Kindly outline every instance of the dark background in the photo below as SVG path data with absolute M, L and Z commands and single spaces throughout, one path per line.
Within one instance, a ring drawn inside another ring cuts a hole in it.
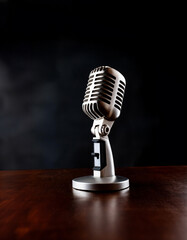
M 123 106 L 120 118 L 116 120 L 110 135 L 116 167 L 151 165 L 181 165 L 187 163 L 184 154 L 184 76 L 180 77 L 183 46 L 183 39 L 185 32 L 182 8 L 170 3 L 163 7 L 163 3 L 139 5 L 133 2 L 131 6 L 125 1 L 120 2 L 104 1 L 16 1 L 0 0 L 0 169 L 64 168 L 75 167 L 92 167 L 92 159 L 90 154 L 92 150 L 91 133 L 92 120 L 83 113 L 81 107 L 89 73 L 92 69 L 101 65 L 106 65 L 116 68 L 126 77 L 127 85 Z

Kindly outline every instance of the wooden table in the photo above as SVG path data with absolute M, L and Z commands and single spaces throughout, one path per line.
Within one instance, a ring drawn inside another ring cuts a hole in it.
M 96 239 L 115 240 L 113 239 L 134 240 L 187 240 L 187 166 L 179 166 L 177 167 L 145 167 L 117 169 L 116 172 L 120 175 L 128 177 L 131 185 L 129 190 L 124 190 L 116 192 L 95 193 L 72 190 L 71 183 L 72 178 L 91 174 L 91 170 L 84 169 L 54 170 L 31 170 L 9 171 L 0 171 L 0 240 L 9 239 L 9 240 L 18 239 L 30 239 L 34 240 L 63 239 L 83 240 Z

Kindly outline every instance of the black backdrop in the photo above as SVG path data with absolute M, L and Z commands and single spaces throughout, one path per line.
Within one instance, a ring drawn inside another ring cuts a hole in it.
M 0 129 L 0 169 L 60 168 L 79 167 L 92 167 L 92 159 L 90 155 L 92 147 L 90 128 L 93 122 L 82 112 L 81 107 L 89 73 L 92 69 L 101 65 L 108 65 L 117 69 L 125 76 L 127 84 L 123 107 L 120 118 L 116 120 L 110 135 L 116 166 L 167 165 L 175 165 L 186 164 L 184 153 L 184 78 L 179 77 L 183 34 L 183 16 L 175 5 L 153 5 L 129 6 L 124 0 L 121 4 L 117 2 L 91 1 L 49 1 L 11 1 L 5 0 L 0 2 Z

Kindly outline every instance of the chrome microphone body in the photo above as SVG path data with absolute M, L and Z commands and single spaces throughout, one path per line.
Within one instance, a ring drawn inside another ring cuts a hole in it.
M 116 70 L 108 66 L 102 66 L 97 68 L 96 68 L 90 72 L 87 86 L 82 106 L 84 113 L 88 116 L 94 121 L 92 126 L 91 131 L 94 136 L 92 142 L 93 140 L 93 150 L 92 155 L 94 159 L 93 176 L 89 176 L 85 177 L 77 178 L 73 180 L 73 188 L 83 190 L 91 191 L 114 190 L 120 190 L 129 187 L 129 180 L 124 177 L 115 176 L 115 172 L 113 156 L 108 136 L 109 134 L 115 119 L 119 117 L 121 110 L 126 85 L 126 81 L 122 74 Z

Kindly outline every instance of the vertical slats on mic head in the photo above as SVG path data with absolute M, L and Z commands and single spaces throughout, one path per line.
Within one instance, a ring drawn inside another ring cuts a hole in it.
M 117 78 L 113 75 L 107 72 L 107 75 L 112 78 L 115 79 Z
M 103 90 L 104 89 L 111 91 L 111 94 L 113 92 L 113 88 L 109 87 L 107 84 L 103 83 L 100 83 L 94 86 L 95 91 L 97 89 L 101 89 L 101 85 Z
M 91 114 L 89 109 L 90 105 L 88 102 L 87 106 L 87 110 L 91 118 L 93 118 L 93 116 Z
M 123 99 L 117 95 L 116 98 L 116 99 L 122 103 Z
M 94 76 L 95 75 L 89 75 L 89 79 L 92 79 Z
M 123 94 L 124 94 L 124 90 L 122 90 L 122 89 L 118 87 L 118 91 L 122 93 Z
M 90 116 L 90 118 L 95 119 L 94 115 L 92 115 L 91 110 L 91 105 L 90 107 L 91 103 L 88 103 L 87 108 L 87 110 Z
M 92 103 L 89 103 L 89 113 L 91 114 L 92 118 L 93 119 L 97 118 L 93 112 L 92 109 Z
M 96 119 L 100 118 L 104 116 L 100 111 L 99 106 L 99 102 L 104 103 L 106 103 L 110 105 L 113 101 L 114 99 L 114 107 L 118 109 L 119 110 L 121 110 L 126 83 L 122 80 L 118 80 L 116 76 L 111 73 L 106 69 L 109 67 L 101 66 L 97 68 L 96 68 L 90 72 L 86 91 L 83 102 L 83 111 L 92 119 Z M 114 88 L 117 87 L 117 91 L 115 95 L 114 93 Z
M 91 118 L 92 118 L 89 113 L 88 110 L 88 104 L 85 104 L 84 107 L 84 112 Z
M 119 82 L 118 89 L 115 101 L 114 107 L 115 107 L 119 110 L 121 110 L 123 99 L 125 88 L 125 84 L 124 82 L 120 80 Z
M 94 103 L 94 109 L 96 113 L 97 113 L 99 117 L 103 117 L 103 114 L 99 111 L 98 104 L 96 103 Z
M 86 103 L 88 104 L 84 104 L 83 103 L 82 108 L 86 115 L 87 114 L 91 119 L 95 120 L 93 119 L 97 119 L 103 117 L 103 114 L 99 111 L 98 104 L 96 103 Z
M 115 103 L 119 105 L 121 107 L 122 104 L 123 103 L 117 100 L 115 100 Z
M 97 114 L 93 111 L 93 103 L 90 103 L 90 109 L 89 107 L 90 111 L 91 115 L 92 113 L 93 119 L 97 119 L 98 118 Z
M 86 105 L 84 103 L 82 107 L 83 109 L 83 110 L 85 113 L 86 114 L 90 117 L 88 113 L 87 112 Z
M 120 109 L 121 108 L 123 100 L 123 98 L 121 96 L 119 97 L 118 93 L 117 93 L 115 101 L 116 104 L 119 105 Z
M 102 91 L 101 90 L 97 92 L 92 94 L 91 97 L 91 98 L 98 97 L 102 96 L 103 97 L 109 100 L 110 101 L 111 100 L 111 96 L 109 96 Z
M 102 67 L 98 67 L 92 70 L 91 73 L 92 73 L 105 70 L 106 66 L 100 66 Z
M 96 101 L 100 100 L 108 104 L 110 104 L 112 97 L 112 93 L 114 88 L 115 82 L 115 77 L 112 75 L 106 75 L 109 73 L 102 72 L 104 73 L 100 73 L 96 74 L 96 79 L 95 77 L 93 84 L 94 82 L 94 89 L 91 94 L 90 98 L 90 102 L 91 101 L 97 100 Z
M 122 90 L 123 89 L 124 92 L 125 88 L 122 84 L 119 84 L 119 86 Z
M 94 104 L 90 103 L 90 111 L 91 113 L 94 117 L 95 120 L 97 117 L 98 116 L 94 113 L 93 109 L 93 105 Z
M 89 116 L 90 117 L 89 113 L 87 111 L 87 103 L 86 105 L 84 104 L 83 103 L 82 108 L 85 114 Z
M 121 79 L 120 81 L 120 82 L 123 86 L 124 84 L 124 88 L 126 85 Z
M 109 81 L 114 84 L 115 84 L 115 79 L 114 81 L 115 77 L 113 75 L 113 78 L 111 77 L 112 75 L 108 75 L 108 73 L 103 73 L 105 72 L 96 74 L 96 76 L 95 80 L 100 79 L 105 79 Z
M 114 108 L 115 107 L 119 110 L 121 110 L 121 106 L 120 108 L 117 104 L 114 104 Z
M 116 82 L 113 82 L 109 80 L 107 79 L 109 78 L 103 77 L 99 77 L 101 78 L 96 78 L 95 80 L 95 84 L 99 83 L 100 82 L 104 82 L 109 85 L 109 86 L 113 88 L 115 83 Z
M 123 99 L 123 96 L 118 90 L 117 95 Z
M 94 109 L 94 105 L 95 104 L 91 103 L 91 111 L 94 116 L 95 119 L 99 118 L 101 116 L 97 115 L 97 114 L 95 110 Z
M 105 94 L 109 97 L 110 97 L 110 101 L 112 97 L 112 93 L 107 90 L 104 88 L 101 89 L 99 88 L 96 89 L 91 92 L 94 94 L 98 93 L 96 94 L 99 94 L 99 92 L 103 92 Z

